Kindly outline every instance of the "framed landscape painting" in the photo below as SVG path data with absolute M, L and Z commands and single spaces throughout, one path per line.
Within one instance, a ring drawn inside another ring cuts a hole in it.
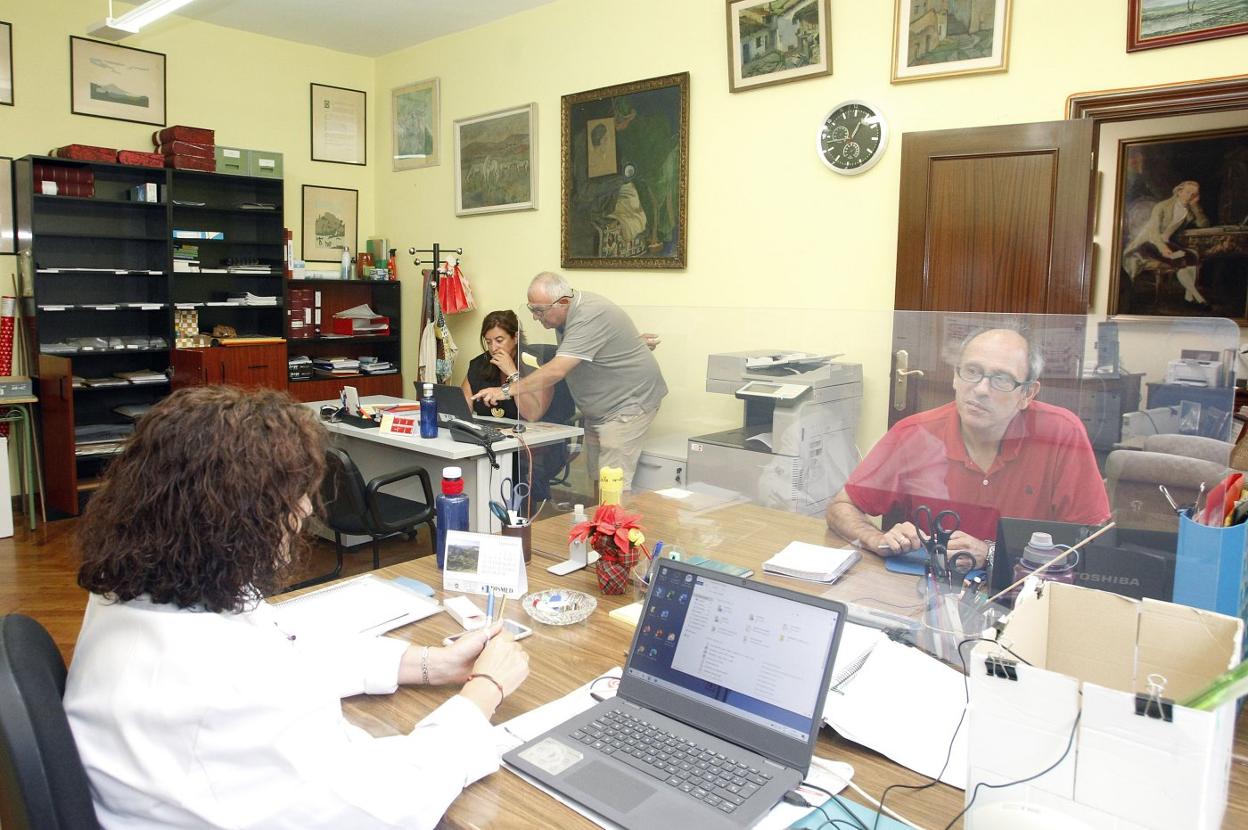
M 71 113 L 162 126 L 166 125 L 166 58 L 164 54 L 70 36 L 71 68 Z
M 730 91 L 734 92 L 807 78 L 831 74 L 831 37 L 829 0 L 727 0 L 727 31 Z
M 681 73 L 562 96 L 561 128 L 562 191 L 561 250 L 563 268 L 632 269 L 678 269 L 686 266 L 687 236 L 689 109 L 689 73 Z
M 536 174 L 536 103 L 455 121 L 454 140 L 456 175 L 456 215 L 464 215 L 533 209 L 537 207 Z
M 353 255 L 357 252 L 358 190 L 312 185 L 302 185 L 302 253 L 304 261 L 324 261 L 341 262 L 343 247 L 349 247 Z
M 439 165 L 440 148 L 439 127 L 440 120 L 439 79 L 434 78 L 400 87 L 392 90 L 393 152 L 393 170 L 398 171 Z
M 1007 71 L 1011 0 L 958 0 L 940 4 L 919 0 L 895 0 L 892 83 L 896 83 L 944 77 Z
M 1248 34 L 1248 0 L 1128 0 L 1128 33 L 1127 52 L 1182 44 L 1211 39 Z

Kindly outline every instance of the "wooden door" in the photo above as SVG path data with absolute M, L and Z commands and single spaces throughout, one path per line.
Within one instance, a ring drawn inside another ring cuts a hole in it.
M 951 368 L 948 363 L 949 333 L 943 330 L 940 314 L 917 315 L 908 312 L 968 312 L 1086 314 L 1089 305 L 1091 272 L 1092 160 L 1092 125 L 1085 119 L 903 134 L 893 352 L 889 424 L 937 401 L 952 399 Z
M 70 358 L 44 354 L 40 354 L 38 384 L 42 431 L 44 477 L 43 494 L 46 509 L 72 516 L 77 515 L 79 506 L 72 378 L 72 362 Z
M 211 349 L 174 349 L 171 354 L 172 373 L 171 378 L 171 389 L 175 391 L 185 387 L 205 385 L 209 383 L 221 383 L 221 375 L 219 370 L 214 374 L 214 378 L 210 380 L 207 374 L 207 368 L 212 362 L 208 359 Z

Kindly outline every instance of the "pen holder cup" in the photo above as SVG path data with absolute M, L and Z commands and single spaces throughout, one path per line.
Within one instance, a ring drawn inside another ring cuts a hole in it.
M 530 562 L 532 554 L 531 547 L 531 539 L 532 523 L 526 523 L 520 526 L 504 525 L 502 529 L 502 535 L 521 538 L 524 561 L 526 564 Z
M 1226 527 L 1210 526 L 1195 522 L 1185 513 L 1180 515 L 1173 595 L 1173 602 L 1238 617 L 1242 606 L 1241 593 L 1245 588 L 1248 565 L 1248 524 L 1243 523 Z

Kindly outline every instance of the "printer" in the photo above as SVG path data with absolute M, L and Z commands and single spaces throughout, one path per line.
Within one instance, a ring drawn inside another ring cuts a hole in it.
M 859 459 L 854 439 L 862 397 L 862 364 L 833 361 L 833 356 L 802 352 L 757 350 L 708 355 L 706 391 L 733 395 L 744 402 L 743 424 L 739 428 L 689 438 L 687 480 L 691 490 L 698 482 L 730 490 L 753 502 L 770 507 L 812 515 L 822 514 L 831 498 L 840 490 Z
M 1222 361 L 1185 358 L 1168 362 L 1164 378 L 1166 384 L 1202 387 L 1215 387 L 1224 385 L 1222 381 Z

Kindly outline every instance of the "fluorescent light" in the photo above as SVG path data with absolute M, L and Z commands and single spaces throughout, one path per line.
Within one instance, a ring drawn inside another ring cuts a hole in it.
M 89 27 L 87 31 L 88 35 L 116 41 L 137 33 L 145 26 L 189 4 L 193 0 L 149 0 L 117 18 L 110 16 Z

